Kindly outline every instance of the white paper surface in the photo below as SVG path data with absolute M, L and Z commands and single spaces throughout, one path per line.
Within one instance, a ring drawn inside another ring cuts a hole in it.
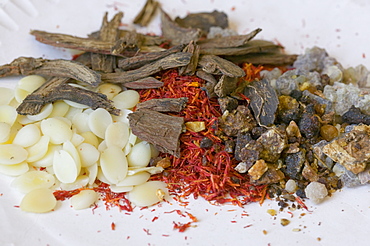
M 102 204 L 95 210 L 88 209 L 81 211 L 71 209 L 68 201 L 61 202 L 55 211 L 47 214 L 36 214 L 26 213 L 15 207 L 20 203 L 22 195 L 9 186 L 13 178 L 0 175 L 0 245 L 49 245 L 53 246 L 62 245 L 305 245 L 367 245 L 368 229 L 370 222 L 370 197 L 369 186 L 339 191 L 318 206 L 306 202 L 311 212 L 300 210 L 292 211 L 292 215 L 286 210 L 273 217 L 266 212 L 269 208 L 278 208 L 277 203 L 266 201 L 263 205 L 251 204 L 241 208 L 233 206 L 213 206 L 202 200 L 191 201 L 188 207 L 178 206 L 175 202 L 143 210 L 137 209 L 131 213 L 119 212 L 117 208 L 106 211 Z M 210 11 L 217 9 L 228 14 L 231 27 L 236 28 L 240 34 L 246 33 L 258 27 L 262 28 L 259 38 L 276 41 L 285 46 L 288 53 L 302 54 L 305 48 L 309 48 L 315 45 L 324 48 L 345 67 L 363 64 L 370 69 L 370 34 L 368 30 L 370 4 L 367 0 L 317 1 L 274 0 L 255 1 L 187 0 L 165 1 L 159 1 L 171 17 L 184 16 L 189 12 Z M 130 28 L 132 20 L 144 4 L 144 1 L 58 0 L 16 0 L 12 1 L 0 1 L 0 64 L 5 64 L 20 56 L 70 59 L 72 53 L 36 42 L 28 33 L 30 29 L 35 29 L 84 36 L 99 29 L 104 12 L 109 11 L 110 17 L 118 10 L 125 12 L 123 23 Z M 176 209 L 190 212 L 199 219 L 194 228 L 190 228 L 183 233 L 173 230 L 173 222 L 188 222 L 189 218 L 184 218 L 174 213 L 165 213 Z M 149 27 L 139 30 L 143 32 L 153 32 L 159 34 L 159 23 L 157 15 L 155 20 Z M 0 82 L 1 86 L 12 87 L 17 79 L 1 78 Z M 280 225 L 280 218 L 288 218 L 291 222 L 286 228 Z M 112 222 L 116 224 L 116 230 L 111 229 Z M 31 6 L 23 9 L 24 4 Z M 295 227 L 301 230 L 295 232 Z M 268 231 L 265 236 L 263 230 Z M 158 219 L 152 222 L 157 215 Z

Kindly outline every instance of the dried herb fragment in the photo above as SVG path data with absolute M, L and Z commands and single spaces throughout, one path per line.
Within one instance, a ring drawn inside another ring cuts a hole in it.
M 166 69 L 183 66 L 186 66 L 190 61 L 192 54 L 185 52 L 178 52 L 168 56 L 146 65 L 134 70 L 119 72 L 102 74 L 102 79 L 104 82 L 115 83 L 125 83 L 141 79 Z
M 198 64 L 200 48 L 198 45 L 194 44 L 194 42 L 192 41 L 184 48 L 183 52 L 188 52 L 193 54 L 190 61 L 188 65 L 180 68 L 179 71 L 180 75 L 185 75 L 183 74 L 190 75 L 194 75 L 195 72 Z
M 200 50 L 200 54 L 209 55 L 230 56 L 236 56 L 249 54 L 254 53 L 267 52 L 271 52 L 275 53 L 280 51 L 282 47 L 271 42 L 263 40 L 251 40 L 246 44 L 242 46 L 236 47 L 229 47 L 223 48 L 215 47 L 207 48 L 203 48 Z
M 183 110 L 186 105 L 188 98 L 184 97 L 180 97 L 182 98 L 171 98 L 153 99 L 137 104 L 136 108 L 137 110 L 142 109 L 148 109 L 160 112 L 179 112 Z
M 219 123 L 221 128 L 226 135 L 231 136 L 237 136 L 239 132 L 240 133 L 243 133 L 248 132 L 253 129 L 252 128 L 256 126 L 256 122 L 249 109 L 244 105 L 239 105 L 236 109 L 230 112 L 226 111 L 222 116 L 220 119 Z
M 255 53 L 252 53 L 244 55 L 224 56 L 224 58 L 233 62 L 237 64 L 246 63 L 251 63 L 255 65 L 266 65 L 279 66 L 283 66 L 292 65 L 295 61 L 297 59 L 297 55 L 280 54 L 276 53 L 264 52 L 259 52 Z
M 98 37 L 95 39 L 110 42 L 114 42 L 118 39 L 119 31 L 118 29 L 120 24 L 123 17 L 123 13 L 121 12 L 117 13 L 112 19 L 111 21 L 108 21 L 108 13 L 106 12 L 103 18 L 102 24 L 99 33 Z M 116 67 L 116 58 L 115 56 L 96 53 L 91 53 L 92 69 L 96 71 L 108 72 L 112 72 Z
M 205 49 L 218 48 L 222 48 L 239 47 L 245 45 L 252 39 L 260 32 L 263 30 L 259 28 L 258 28 L 248 34 L 244 35 L 229 36 L 217 38 L 207 39 L 201 40 L 197 42 L 197 43 L 203 51 Z
M 17 112 L 22 115 L 34 115 L 39 113 L 45 104 L 53 102 L 59 100 L 68 100 L 86 105 L 94 109 L 100 108 L 104 108 L 110 112 L 111 114 L 118 115 L 120 111 L 114 107 L 110 100 L 103 94 L 83 89 L 66 84 L 69 79 L 65 78 L 51 77 L 40 87 L 35 91 L 26 97 L 21 104 L 17 107 Z
M 147 26 L 151 20 L 155 13 L 159 5 L 159 4 L 157 1 L 153 0 L 147 0 L 144 6 L 141 10 L 136 16 L 133 21 L 133 23 L 142 26 Z
M 238 78 L 234 77 L 230 77 L 223 75 L 222 75 L 220 79 L 216 85 L 215 84 L 214 90 L 215 94 L 219 97 L 225 97 L 229 95 L 237 88 Z
M 231 62 L 220 57 L 213 55 L 202 55 L 199 60 L 199 64 L 198 64 L 201 68 L 202 70 L 208 73 L 218 75 L 223 74 L 229 77 L 241 77 L 245 76 L 245 73 L 243 69 Z
M 204 33 L 208 33 L 210 28 L 216 26 L 220 27 L 224 29 L 228 27 L 228 19 L 227 15 L 223 12 L 220 12 L 216 10 L 212 12 L 192 13 L 183 18 L 176 17 L 174 21 L 180 26 L 186 28 L 196 28 L 200 29 Z
M 268 126 L 274 123 L 275 119 L 275 113 L 277 109 L 279 102 L 275 89 L 273 88 L 267 80 L 264 79 L 260 81 L 255 81 L 248 84 L 244 91 L 244 95 L 250 99 L 250 105 L 253 111 L 255 117 L 259 125 Z
M 163 86 L 163 82 L 160 81 L 153 77 L 147 77 L 138 80 L 125 83 L 125 87 L 132 89 L 145 89 L 158 88 L 162 86 Z
M 50 60 L 39 58 L 24 57 L 20 57 L 7 64 L 0 67 L 0 77 L 10 76 L 17 75 L 33 75 L 33 74 L 49 76 L 55 76 L 59 77 L 72 78 L 90 85 L 95 86 L 99 85 L 101 81 L 101 77 L 100 74 L 77 62 L 73 61 L 59 59 L 55 60 Z
M 147 109 L 141 109 L 128 115 L 130 126 L 133 133 L 141 139 L 149 142 L 153 144 L 157 147 L 160 152 L 172 154 L 177 157 L 180 157 L 180 143 L 179 139 L 180 135 L 183 131 L 184 127 L 184 119 L 181 117 L 171 116 L 151 110 Z
M 169 17 L 167 13 L 162 10 L 161 11 L 161 26 L 162 34 L 166 39 L 170 40 L 173 45 L 183 44 L 186 43 L 186 44 L 193 40 L 193 41 L 197 41 L 200 37 L 201 33 L 199 29 L 189 28 L 185 28 L 181 27 Z
M 147 64 L 152 62 L 158 60 L 175 53 L 182 51 L 185 46 L 185 44 L 181 45 L 178 45 L 166 50 L 158 52 L 152 52 L 128 58 L 120 59 L 119 59 L 118 63 L 118 67 L 122 69 L 123 70 L 127 70 L 136 69 Z
M 141 34 L 139 34 L 135 31 L 126 32 L 124 36 L 119 38 L 111 49 L 111 53 L 114 55 L 119 55 L 123 53 L 127 50 L 133 52 L 138 52 L 141 48 L 144 41 Z

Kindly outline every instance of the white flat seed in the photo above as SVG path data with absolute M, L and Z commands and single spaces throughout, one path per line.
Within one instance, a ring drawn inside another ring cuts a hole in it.
M 127 109 L 121 109 L 120 115 L 119 116 L 113 115 L 112 117 L 115 123 L 116 122 L 122 122 L 128 124 L 129 124 L 128 115 L 134 111 Z
M 72 120 L 75 114 L 80 113 L 82 113 L 83 109 L 79 108 L 70 107 L 68 111 L 64 117 L 70 120 Z
M 39 189 L 33 190 L 25 195 L 22 200 L 20 204 L 20 209 L 23 211 L 37 213 L 45 213 L 50 211 L 54 209 L 57 203 L 57 201 L 54 195 L 53 194 L 52 190 L 46 188 L 43 188 Z
M 149 164 L 151 156 L 151 150 L 150 145 L 147 141 L 143 141 L 133 146 L 130 153 L 127 156 L 128 165 L 131 167 L 145 167 Z
M 50 142 L 54 144 L 60 144 L 66 141 L 69 141 L 72 137 L 73 132 L 67 123 L 57 118 L 47 118 L 49 119 L 42 120 L 41 123 L 41 130 L 43 134 L 50 137 Z
M 118 183 L 117 182 L 117 186 L 133 186 L 142 184 L 149 180 L 149 179 L 151 175 L 147 172 L 140 172 L 133 175 L 129 175 L 122 181 Z
M 112 185 L 112 183 L 105 177 L 103 172 L 102 171 L 101 167 L 99 167 L 97 173 L 97 179 L 104 183 Z
M 88 208 L 96 202 L 98 198 L 98 194 L 93 190 L 83 190 L 79 192 L 81 193 L 75 195 L 71 197 L 70 202 L 72 207 L 77 210 L 84 209 Z
M 28 155 L 28 154 L 27 150 L 20 146 L 15 144 L 2 144 L 4 145 L 0 145 L 0 164 L 5 165 L 9 165 L 18 164 L 26 160 Z
M 75 162 L 77 168 L 77 172 L 79 173 L 81 169 L 81 160 L 78 151 L 74 145 L 69 141 L 67 141 L 63 143 L 63 145 L 62 149 L 66 151 L 71 155 Z
M 133 145 L 129 143 L 127 143 L 123 150 L 125 155 L 127 156 L 131 151 Z
M 48 136 L 42 136 L 39 141 L 35 144 L 25 149 L 28 151 L 28 155 L 27 162 L 34 162 L 39 160 L 44 157 L 48 150 L 49 143 L 50 141 L 50 137 Z
M 14 97 L 14 90 L 10 89 L 11 88 L 0 87 L 0 105 L 7 105 L 11 102 Z
M 86 113 L 84 113 L 80 112 L 82 113 L 77 113 L 73 116 L 72 121 L 72 123 L 74 127 L 77 131 L 77 132 L 82 133 L 90 130 L 88 123 L 89 115 Z
M 86 131 L 88 132 L 84 132 L 80 134 L 84 139 L 84 143 L 87 143 L 92 145 L 97 148 L 99 145 L 99 140 L 95 134 L 90 131 Z
M 14 97 L 18 103 L 21 103 L 27 96 L 28 94 L 29 96 L 30 92 L 27 92 L 27 91 L 20 88 L 18 88 L 16 87 L 14 91 Z
M 89 107 L 89 106 L 75 102 L 68 100 L 64 100 L 65 103 L 72 107 L 77 108 L 84 109 Z
M 163 199 L 167 199 L 168 195 L 168 191 L 166 187 L 166 183 L 159 181 L 149 181 L 145 183 L 134 187 L 133 190 L 128 193 L 128 199 L 133 203 L 138 206 L 150 206 L 155 204 L 163 200 Z M 165 194 L 164 198 L 163 194 Z
M 94 184 L 94 183 L 96 180 L 98 173 L 98 164 L 97 163 L 93 164 L 93 165 L 86 168 L 85 169 L 87 172 L 89 179 L 89 180 L 88 184 L 90 185 Z
M 105 150 L 107 147 L 106 141 L 104 140 L 102 141 L 101 141 L 97 149 L 101 152 Z
M 7 105 L 0 105 L 0 122 L 4 122 L 7 123 L 12 126 L 16 120 L 18 115 L 16 110 L 14 107 Z
M 23 125 L 32 124 L 30 123 L 34 123 L 37 121 L 29 119 L 27 116 L 28 115 L 18 115 L 17 120 L 17 122 Z
M 134 175 L 141 172 L 147 172 L 152 175 L 160 173 L 164 171 L 164 168 L 159 166 L 154 166 L 150 167 L 129 167 L 128 171 L 128 175 Z
M 130 109 L 132 108 L 139 102 L 140 96 L 138 92 L 134 90 L 128 90 L 121 92 L 112 99 L 113 102 L 115 107 L 119 109 Z
M 89 177 L 86 175 L 79 175 L 76 180 L 72 183 L 62 183 L 60 184 L 60 188 L 63 190 L 69 190 L 67 191 L 78 189 L 82 187 L 85 187 L 89 182 Z
M 72 183 L 76 180 L 79 173 L 78 167 L 74 159 L 68 152 L 64 150 L 61 150 L 55 153 L 54 152 L 53 164 L 53 168 L 56 176 L 59 181 L 63 183 Z
M 138 141 L 138 139 L 136 135 L 132 133 L 131 129 L 130 131 L 129 142 L 131 145 L 135 145 Z
M 103 139 L 105 135 L 105 132 L 108 126 L 113 123 L 110 113 L 106 110 L 102 108 L 98 108 L 89 114 L 88 124 L 91 131 L 98 137 Z
M 10 135 L 11 131 L 11 125 L 8 125 L 10 124 L 4 122 L 0 122 L 0 143 L 3 143 L 9 140 Z
M 77 147 L 78 152 L 81 160 L 81 166 L 83 167 L 87 167 L 91 166 L 96 163 L 99 159 L 100 155 L 100 153 L 97 148 L 90 144 L 86 143 L 83 143 L 78 146 Z
M 18 176 L 27 172 L 28 172 L 29 168 L 29 166 L 27 162 L 22 162 L 22 163 L 11 165 L 0 165 L 0 173 L 10 176 Z
M 42 77 L 38 75 L 29 75 L 19 80 L 17 84 L 17 88 L 23 89 L 29 93 L 31 93 L 41 86 L 46 80 Z
M 53 162 L 54 154 L 54 152 L 58 151 L 62 149 L 62 145 L 59 145 L 49 144 L 48 149 L 45 155 L 40 159 L 34 162 L 30 162 L 30 165 L 36 167 L 47 167 L 52 166 Z
M 105 134 L 105 140 L 108 147 L 115 145 L 116 146 L 122 148 L 120 149 L 124 148 L 128 141 L 129 135 L 129 127 L 126 123 L 120 122 L 116 122 L 111 124 L 107 127 Z
M 123 152 L 120 148 L 115 146 L 111 146 L 106 149 L 101 153 L 100 162 L 101 169 L 104 175 L 111 183 L 116 184 L 120 182 L 125 179 L 126 175 L 127 175 L 128 165 L 126 157 Z
M 134 187 L 135 186 L 124 186 L 110 185 L 110 190 L 115 193 L 122 193 L 131 191 Z
M 43 188 L 49 188 L 55 183 L 55 179 L 54 176 L 44 171 L 30 171 L 28 172 L 23 174 L 14 179 L 12 183 L 11 182 L 11 186 L 17 189 L 21 192 L 23 193 L 27 193 L 33 190 Z
M 41 136 L 41 132 L 39 128 L 36 124 L 29 124 L 20 129 L 15 137 L 13 141 L 14 144 L 17 144 L 23 147 L 28 147 L 35 144 L 36 143 L 40 140 Z
M 53 109 L 49 117 L 64 117 L 69 110 L 70 106 L 63 101 L 57 101 L 53 103 Z
M 77 146 L 84 142 L 85 138 L 84 140 L 84 137 L 79 134 L 75 132 L 73 132 L 71 140 L 70 140 L 74 146 Z
M 105 83 L 100 85 L 99 85 L 97 89 L 97 92 L 101 93 L 107 96 L 108 99 L 110 100 L 120 92 L 122 91 L 122 89 L 119 85 L 110 83 Z
M 27 115 L 27 118 L 34 121 L 39 121 L 48 117 L 51 113 L 53 109 L 53 104 L 49 103 L 50 104 L 46 104 L 42 109 L 41 112 L 35 115 Z

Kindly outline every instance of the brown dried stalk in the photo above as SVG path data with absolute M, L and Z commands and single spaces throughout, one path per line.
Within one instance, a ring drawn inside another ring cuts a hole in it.
M 162 87 L 164 83 L 160 81 L 153 77 L 147 77 L 138 80 L 125 83 L 124 84 L 125 87 L 132 89 L 147 89 L 158 88 Z
M 55 60 L 50 60 L 39 58 L 24 57 L 20 57 L 7 64 L 0 67 L 0 77 L 10 76 L 15 75 L 35 75 L 33 74 L 48 76 L 54 76 L 58 77 L 71 78 L 85 83 L 94 86 L 100 85 L 101 80 L 100 74 L 77 62 L 73 61 L 59 59 Z

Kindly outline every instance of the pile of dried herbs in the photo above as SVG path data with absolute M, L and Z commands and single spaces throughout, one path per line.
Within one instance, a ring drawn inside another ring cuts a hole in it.
M 38 114 L 45 104 L 64 99 L 87 105 L 94 109 L 101 107 L 116 115 L 121 114 L 104 95 L 93 91 L 95 87 L 103 83 L 115 83 L 126 89 L 134 89 L 140 92 L 141 100 L 135 112 L 129 115 L 130 125 L 134 134 L 155 145 L 162 154 L 151 161 L 151 165 L 165 168 L 164 172 L 156 175 L 154 179 L 166 181 L 176 200 L 184 202 L 188 196 L 201 197 L 218 204 L 229 203 L 240 205 L 280 196 L 282 200 L 296 200 L 303 206 L 300 198 L 310 197 L 316 203 L 344 185 L 351 186 L 368 183 L 370 175 L 368 147 L 370 139 L 370 116 L 364 113 L 367 97 L 354 98 L 360 94 L 366 95 L 367 70 L 356 68 L 345 69 L 322 49 L 316 47 L 299 56 L 284 54 L 282 46 L 269 41 L 254 39 L 261 29 L 257 29 L 246 35 L 238 35 L 228 28 L 228 17 L 223 13 L 218 11 L 193 14 L 173 20 L 160 8 L 157 2 L 149 0 L 133 23 L 146 26 L 158 9 L 161 15 L 162 36 L 147 35 L 119 28 L 123 13 L 118 13 L 109 21 L 106 13 L 100 29 L 84 38 L 63 34 L 32 30 L 31 34 L 40 42 L 58 47 L 82 50 L 82 54 L 72 61 L 21 57 L 8 64 L 0 66 L 0 76 L 39 74 L 48 77 L 47 82 L 26 98 L 17 110 L 19 114 Z M 352 95 L 348 109 L 339 110 L 344 94 Z M 126 202 L 124 195 L 120 198 Z

